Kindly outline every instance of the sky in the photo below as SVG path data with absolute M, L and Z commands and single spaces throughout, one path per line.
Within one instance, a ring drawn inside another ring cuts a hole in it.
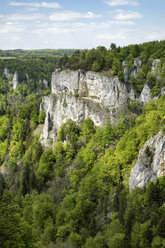
M 130 44 L 137 44 L 154 40 L 161 40 L 165 39 L 165 0 L 56 0 L 58 1 L 50 0 L 0 0 L 0 49 L 36 49 L 49 48 L 58 49 L 62 48 L 69 49 L 90 49 L 99 46 L 104 46 L 109 49 L 111 43 L 114 43 L 119 46 L 124 46 Z

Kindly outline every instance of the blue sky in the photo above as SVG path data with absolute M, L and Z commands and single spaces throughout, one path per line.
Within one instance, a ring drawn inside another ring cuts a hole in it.
M 79 0 L 42 0 L 0 0 L 0 49 L 15 49 L 19 48 L 26 49 L 57 48 L 74 48 L 78 49 L 91 48 L 101 45 L 109 48 L 110 44 L 113 42 L 121 46 L 155 40 L 160 40 L 165 39 L 165 0 Z

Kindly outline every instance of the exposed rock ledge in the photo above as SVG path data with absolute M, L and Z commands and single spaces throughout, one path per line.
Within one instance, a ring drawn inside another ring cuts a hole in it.
M 132 168 L 129 180 L 129 189 L 131 190 L 137 186 L 140 187 L 144 187 L 147 183 L 148 181 L 152 181 L 162 176 L 165 176 L 165 135 L 161 130 L 156 136 L 152 136 L 144 145 L 142 149 L 141 149 L 139 153 L 138 160 L 134 167 Z
M 89 117 L 93 120 L 95 125 L 104 125 L 107 119 L 111 120 L 112 123 L 115 123 L 118 119 L 119 115 L 124 112 L 128 99 L 135 100 L 136 98 L 135 93 L 132 88 L 127 88 L 126 84 L 119 81 L 118 77 L 112 77 L 102 76 L 101 74 L 93 72 L 89 72 L 83 73 L 79 71 L 55 71 L 52 76 L 51 86 L 52 90 L 50 95 L 43 98 L 40 109 L 45 111 L 46 117 L 42 136 L 41 134 L 40 140 L 43 146 L 48 146 L 54 142 L 56 135 L 58 131 L 65 122 L 69 119 L 71 119 L 79 123 L 83 120 Z
M 51 89 L 51 94 L 43 98 L 40 109 L 45 111 L 46 117 L 42 135 L 41 134 L 40 141 L 44 147 L 54 143 L 57 132 L 68 119 L 71 119 L 79 123 L 88 117 L 92 119 L 95 125 L 103 126 L 108 118 L 112 123 L 116 123 L 121 113 L 125 112 L 128 100 L 136 100 L 140 102 L 145 103 L 151 99 L 150 94 L 150 89 L 147 84 L 144 87 L 140 96 L 141 97 L 137 97 L 135 91 L 125 83 L 119 81 L 118 76 L 106 76 L 101 73 L 91 72 L 71 71 L 70 70 L 64 71 L 57 70 L 52 74 Z

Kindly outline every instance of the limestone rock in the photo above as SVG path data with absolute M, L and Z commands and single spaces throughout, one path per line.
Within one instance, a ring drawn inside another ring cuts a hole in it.
M 80 87 L 80 96 L 83 97 L 88 97 L 88 92 L 87 83 L 84 81 L 82 81 Z
M 142 60 L 140 59 L 135 59 L 134 61 L 134 65 L 137 67 L 141 68 L 142 66 Z
M 112 123 L 116 123 L 120 114 L 124 112 L 126 103 L 128 99 L 135 100 L 135 94 L 133 89 L 128 89 L 126 85 L 119 81 L 118 77 L 112 77 L 102 76 L 101 74 L 93 72 L 89 72 L 83 73 L 79 71 L 55 71 L 52 76 L 51 87 L 52 94 L 43 98 L 40 106 L 40 110 L 44 110 L 46 117 L 42 135 L 41 134 L 40 140 L 43 146 L 47 146 L 51 143 L 53 144 L 55 140 L 58 131 L 65 122 L 69 119 L 71 119 L 79 123 L 88 117 L 89 117 L 93 120 L 95 125 L 104 125 L 107 119 L 111 120 Z
M 146 103 L 151 100 L 151 91 L 148 85 L 146 84 L 145 84 L 143 89 L 139 98 L 139 101 L 145 104 Z
M 133 89 L 127 84 L 120 81 L 117 76 L 106 76 L 103 74 L 90 71 L 87 72 L 66 70 L 56 70 L 52 75 L 51 86 L 51 93 L 49 96 L 43 97 L 40 107 L 41 111 L 43 109 L 46 115 L 43 131 L 40 140 L 43 145 L 47 146 L 54 143 L 58 131 L 65 122 L 69 119 L 71 119 L 79 123 L 88 117 L 92 119 L 95 125 L 104 125 L 107 119 L 109 119 L 113 125 L 117 122 L 121 113 L 125 112 L 126 106 L 129 99 L 133 101 L 137 100 L 143 103 L 147 102 L 151 99 L 149 86 L 146 83 L 139 98 Z M 136 73 L 141 69 L 142 61 L 138 59 L 134 60 L 134 65 L 136 68 Z M 128 80 L 129 74 L 129 69 L 125 74 L 125 80 Z M 126 69 L 126 63 L 123 62 L 124 69 Z
M 46 97 L 44 97 L 40 107 L 40 109 L 43 109 L 46 115 L 43 131 L 43 132 L 40 138 L 40 141 L 44 147 L 50 146 L 51 145 L 55 142 L 57 134 L 58 131 L 65 122 L 69 119 L 71 119 L 76 122 L 79 123 L 88 117 L 89 117 L 94 121 L 95 125 L 103 125 L 106 123 L 106 119 L 109 119 L 109 112 L 107 112 L 105 108 L 101 108 L 99 104 L 96 102 L 84 97 L 80 98 L 73 95 L 68 94 L 64 93 L 60 95 L 52 94 Z
M 135 188 L 136 186 L 140 187 L 144 187 L 147 183 L 148 181 L 152 181 L 161 176 L 165 176 L 165 136 L 164 134 L 161 130 L 157 135 L 153 136 L 146 142 L 141 150 L 140 150 L 137 162 L 133 168 L 132 168 L 129 180 L 129 189 L 131 190 Z
M 125 60 L 122 62 L 122 65 L 124 73 L 124 81 L 127 82 L 128 82 L 130 75 L 134 76 L 135 78 L 136 76 L 136 75 L 140 70 L 141 72 L 142 66 L 142 60 L 137 58 L 136 58 L 133 63 L 134 67 L 134 69 L 130 70 L 129 68 L 128 70 L 127 64 Z
M 124 75 L 124 82 L 127 82 L 129 78 L 130 74 L 130 70 L 127 68 L 127 64 L 125 60 L 122 62 L 122 64 Z
M 55 71 L 52 75 L 52 79 L 51 83 L 52 93 L 57 94 L 58 94 L 63 91 L 68 91 L 74 94 L 74 91 L 78 89 L 79 87 L 78 83 L 79 76 L 79 72 L 71 71 L 65 72 L 67 71 Z
M 136 69 L 131 70 L 131 73 L 130 74 L 135 77 L 136 77 L 136 74 L 140 71 L 142 70 L 142 60 L 140 59 L 135 59 L 133 64 L 135 68 Z
M 155 59 L 154 61 L 153 59 L 151 70 L 152 73 L 154 73 L 156 69 L 158 64 L 160 61 L 160 59 Z
M 124 68 L 123 71 L 124 69 L 124 81 L 127 82 L 129 78 L 130 74 L 130 70 L 129 72 L 128 68 Z
M 8 79 L 13 76 L 6 67 L 5 69 L 4 67 L 4 74 Z
M 14 91 L 19 84 L 19 76 L 17 70 L 14 74 L 12 82 L 11 82 L 13 86 Z
M 29 79 L 29 76 L 26 72 L 25 77 L 26 75 L 26 80 L 28 83 Z
M 69 92 L 73 94 L 74 96 L 75 92 L 78 92 L 80 96 L 81 94 L 85 95 L 92 99 L 93 99 L 103 106 L 113 107 L 125 103 L 129 97 L 129 93 L 127 88 L 125 84 L 121 83 L 118 78 L 119 77 L 109 77 L 103 76 L 98 73 L 92 72 L 91 71 L 84 73 L 79 72 L 81 71 L 60 71 L 62 72 L 57 72 L 53 73 L 51 85 L 52 91 L 52 93 L 59 94 L 63 92 Z
M 165 94 L 165 88 L 164 86 L 161 90 L 160 95 L 161 96 Z
M 44 88 L 47 89 L 48 87 L 48 81 L 45 79 L 43 79 Z
M 122 62 L 122 67 L 127 67 L 127 64 L 125 60 Z

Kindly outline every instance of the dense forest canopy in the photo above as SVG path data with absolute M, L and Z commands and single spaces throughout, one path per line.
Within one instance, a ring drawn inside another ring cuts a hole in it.
M 145 68 L 146 64 L 151 65 L 152 60 L 155 59 L 161 58 L 164 63 L 165 57 L 165 41 L 154 41 L 137 45 L 131 45 L 124 47 L 118 47 L 113 43 L 111 43 L 109 50 L 102 46 L 98 46 L 96 49 L 86 50 L 82 50 L 84 51 L 79 50 L 75 51 L 73 55 L 69 57 L 65 54 L 59 63 L 59 67 L 64 68 L 69 68 L 74 70 L 79 69 L 98 71 L 112 69 L 114 76 L 120 71 L 121 67 L 123 61 L 126 60 L 126 62 L 129 67 L 133 66 L 133 58 L 141 58 Z
M 107 124 L 103 127 L 95 127 L 93 121 L 89 118 L 78 124 L 72 120 L 68 120 L 59 130 L 56 144 L 48 149 L 43 149 L 39 141 L 40 131 L 43 126 L 45 115 L 44 111 L 40 111 L 40 105 L 42 97 L 50 93 L 49 88 L 45 89 L 40 80 L 46 79 L 50 82 L 51 73 L 58 66 L 62 69 L 78 69 L 99 71 L 112 70 L 112 75 L 119 75 L 122 70 L 122 61 L 126 60 L 127 66 L 131 68 L 133 64 L 133 60 L 138 57 L 143 61 L 141 76 L 137 77 L 133 86 L 140 91 L 141 81 L 150 85 L 154 95 L 165 85 L 165 41 L 152 42 L 120 48 L 112 44 L 109 50 L 103 47 L 84 51 L 77 51 L 69 57 L 65 54 L 60 61 L 55 57 L 47 56 L 23 59 L 19 58 L 0 61 L 0 174 L 0 247 L 7 248 L 81 248 L 165 248 L 165 178 L 161 177 L 153 182 L 149 182 L 144 188 L 136 188 L 130 192 L 128 183 L 130 172 L 137 159 L 139 151 L 150 137 L 157 134 L 161 130 L 165 134 L 165 95 L 158 99 L 154 99 L 144 106 L 136 102 L 128 103 L 128 110 L 127 115 L 121 115 L 118 123 L 114 126 L 107 119 Z M 8 68 L 11 73 L 18 71 L 22 82 L 14 91 L 7 77 L 3 74 L 4 68 Z M 153 60 L 160 58 L 160 65 L 158 69 L 159 76 L 154 78 L 149 69 Z M 29 81 L 24 78 L 27 72 L 29 76 Z
M 100 46 L 95 49 L 81 51 L 77 50 L 73 55 L 69 57 L 65 54 L 60 60 L 57 66 L 62 69 L 68 69 L 75 70 L 80 69 L 86 71 L 92 70 L 98 72 L 105 71 L 109 71 L 109 74 L 113 76 L 117 75 L 120 80 L 124 82 L 124 70 L 125 66 L 131 71 L 136 67 L 134 61 L 137 58 L 142 61 L 142 67 L 136 76 L 132 75 L 128 78 L 128 83 L 136 89 L 139 94 L 142 90 L 144 85 L 147 80 L 153 89 L 152 92 L 153 96 L 157 95 L 160 91 L 160 87 L 161 88 L 165 86 L 164 78 L 165 72 L 165 41 L 155 41 L 151 42 L 145 43 L 138 45 L 131 45 L 124 47 L 118 47 L 113 43 L 111 44 L 109 50 L 102 46 Z M 163 79 L 156 81 L 155 76 L 150 73 L 152 65 L 153 59 L 160 59 L 161 74 L 163 75 Z M 123 67 L 123 61 L 125 62 Z
M 63 56 L 65 54 L 69 56 L 73 54 L 76 50 L 77 49 L 47 49 L 29 50 L 16 49 L 14 50 L 0 50 L 0 58 L 13 58 L 24 57 L 37 56 L 46 55 L 59 56 Z

